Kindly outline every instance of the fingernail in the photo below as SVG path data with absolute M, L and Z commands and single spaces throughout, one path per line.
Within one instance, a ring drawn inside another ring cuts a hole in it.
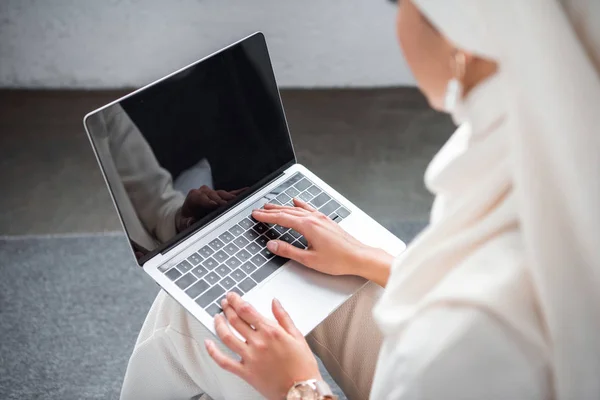
M 212 341 L 208 339 L 205 339 L 204 342 L 206 347 L 208 348 L 212 346 Z
M 280 301 L 276 298 L 274 298 L 274 303 L 275 301 L 276 305 L 281 307 L 281 305 Z
M 223 310 L 226 306 L 227 307 L 228 304 L 227 299 L 223 299 L 221 302 L 221 307 Z
M 276 252 L 279 246 L 278 242 L 276 241 L 269 241 L 267 244 L 267 246 L 268 250 L 274 253 Z

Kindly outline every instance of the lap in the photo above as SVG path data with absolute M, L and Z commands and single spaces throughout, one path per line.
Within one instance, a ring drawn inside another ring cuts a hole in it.
M 140 333 L 126 373 L 122 394 L 122 398 L 192 398 L 204 392 L 214 399 L 261 399 L 260 395 L 245 382 L 232 374 L 220 369 L 208 355 L 204 347 L 204 338 L 214 338 L 211 332 L 162 290 L 154 302 Z M 381 341 L 381 337 L 372 318 L 371 311 L 382 290 L 379 286 L 369 283 L 332 314 L 308 335 L 307 339 L 313 350 L 323 361 L 328 370 L 350 399 L 367 398 Z M 216 344 L 231 355 L 235 356 L 217 340 Z

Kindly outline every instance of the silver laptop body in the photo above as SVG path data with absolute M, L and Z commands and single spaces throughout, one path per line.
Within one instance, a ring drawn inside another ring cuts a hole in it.
M 220 311 L 219 302 L 228 291 L 237 291 L 262 314 L 272 318 L 271 303 L 273 298 L 279 299 L 303 334 L 307 334 L 366 283 L 364 279 L 352 276 L 328 276 L 272 254 L 264 247 L 269 239 L 282 239 L 302 249 L 309 245 L 300 234 L 286 228 L 261 224 L 251 218 L 251 211 L 267 203 L 290 204 L 293 197 L 301 198 L 332 218 L 346 231 L 361 241 L 396 255 L 404 250 L 405 244 L 301 164 L 297 164 L 263 34 L 255 33 L 217 52 L 86 115 L 84 125 L 136 259 L 157 284 L 214 333 L 213 317 Z M 180 230 L 172 220 L 181 214 L 188 191 L 202 187 L 206 190 L 208 200 L 195 208 L 189 227 Z M 225 204 L 217 204 L 211 199 L 223 192 L 229 193 Z

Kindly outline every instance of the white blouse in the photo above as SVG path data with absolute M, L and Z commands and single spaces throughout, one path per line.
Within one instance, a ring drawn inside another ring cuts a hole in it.
M 400 337 L 387 337 L 382 347 L 370 398 L 374 400 L 451 399 L 470 400 L 548 399 L 550 386 L 547 365 L 540 353 L 519 343 L 511 333 L 499 323 L 482 311 L 465 307 L 448 305 L 435 307 L 426 310 L 409 324 Z

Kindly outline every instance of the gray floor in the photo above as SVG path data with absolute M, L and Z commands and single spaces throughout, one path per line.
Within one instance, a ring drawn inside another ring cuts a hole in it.
M 426 219 L 432 198 L 423 186 L 422 179 L 425 166 L 453 130 L 452 122 L 446 117 L 431 110 L 418 92 L 411 88 L 364 90 L 285 90 L 282 94 L 294 143 L 299 160 L 375 218 L 386 225 L 397 221 Z M 121 95 L 122 91 L 101 92 L 63 91 L 6 91 L 0 92 L 0 235 L 10 235 L 110 231 L 119 229 L 118 221 L 80 121 L 85 113 Z

